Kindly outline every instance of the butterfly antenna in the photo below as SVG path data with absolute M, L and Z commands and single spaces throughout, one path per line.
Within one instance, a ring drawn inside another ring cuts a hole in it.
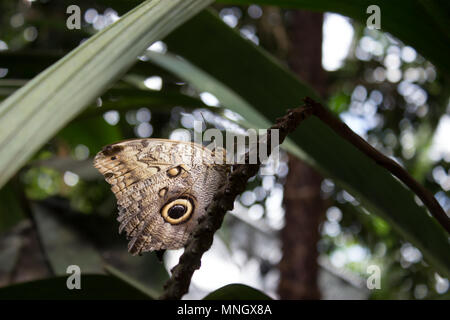
M 202 112 L 200 112 L 201 117 L 202 116 L 204 124 L 205 124 L 205 129 L 207 125 L 206 120 Z

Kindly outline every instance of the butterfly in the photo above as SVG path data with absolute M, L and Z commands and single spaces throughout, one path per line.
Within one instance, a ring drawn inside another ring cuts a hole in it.
M 105 146 L 94 158 L 94 165 L 104 177 L 109 184 L 117 200 L 119 228 L 119 233 L 125 231 L 129 241 L 127 250 L 134 255 L 149 251 L 156 251 L 170 249 L 183 248 L 197 223 L 198 218 L 205 214 L 207 207 L 212 200 L 215 194 L 225 182 L 230 169 L 225 160 L 225 150 L 221 148 L 211 150 L 197 143 L 160 139 L 132 139 Z

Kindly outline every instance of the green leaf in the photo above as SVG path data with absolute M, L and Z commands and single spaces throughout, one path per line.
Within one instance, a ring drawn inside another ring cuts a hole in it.
M 54 273 L 58 275 L 62 275 L 66 274 L 67 267 L 71 265 L 78 265 L 83 273 L 104 273 L 103 266 L 103 261 L 100 255 L 88 239 L 86 239 L 78 232 L 66 221 L 64 221 L 62 212 L 51 209 L 38 203 L 33 203 L 31 206 L 32 213 L 37 226 L 38 234 L 44 248 L 46 256 Z
M 314 96 L 310 89 L 297 80 L 294 75 L 278 64 L 269 54 L 242 37 L 223 23 L 220 19 L 210 12 L 204 12 L 189 21 L 165 39 L 170 49 L 185 59 L 171 65 L 161 61 L 160 56 L 152 55 L 152 61 L 167 68 L 187 81 L 191 82 L 201 91 L 209 91 L 218 97 L 224 106 L 239 113 L 243 112 L 246 120 L 255 125 L 260 125 L 264 119 L 275 119 L 285 113 L 286 109 L 298 106 L 306 95 Z M 414 194 L 383 168 L 338 135 L 316 117 L 310 117 L 300 125 L 298 129 L 289 136 L 297 147 L 288 148 L 291 152 L 307 161 L 327 176 L 331 178 L 357 198 L 369 212 L 376 214 L 383 218 L 405 238 L 421 250 L 428 261 L 443 274 L 450 277 L 450 245 L 445 231 L 427 212 L 424 207 L 420 206 L 415 202 Z M 210 79 L 214 79 L 214 84 L 210 84 Z
M 135 62 L 137 57 L 153 42 L 164 36 L 212 2 L 211 0 L 154 0 L 144 2 L 117 21 L 92 37 L 6 99 L 0 106 L 0 176 L 0 186 L 4 185 L 13 174 L 51 137 L 62 128 L 84 108 L 106 89 Z
M 340 92 L 329 98 L 329 106 L 330 110 L 334 112 L 335 114 L 339 114 L 342 112 L 347 110 L 350 104 L 350 97 L 349 95 L 342 92 Z
M 262 292 L 249 286 L 241 284 L 229 284 L 214 291 L 205 296 L 202 300 L 273 300 L 268 296 Z
M 108 90 L 106 94 L 102 98 L 102 107 L 88 108 L 82 113 L 79 118 L 84 118 L 98 115 L 110 110 L 116 110 L 120 112 L 133 109 L 138 109 L 144 107 L 151 109 L 169 110 L 173 107 L 178 106 L 182 106 L 185 108 L 209 108 L 201 100 L 178 92 L 174 90 L 164 90 L 160 91 L 146 90 L 131 88 L 133 89 L 114 89 Z
M 108 273 L 126 282 L 151 296 L 156 297 L 160 295 L 164 282 L 169 278 L 163 264 L 154 255 L 148 254 L 142 257 L 134 257 L 127 252 L 122 237 L 118 236 L 116 223 L 110 219 L 106 219 L 93 214 L 87 215 L 70 210 L 69 202 L 53 197 L 41 202 L 32 203 L 32 213 L 37 226 L 38 234 L 44 249 L 45 254 L 52 269 L 57 275 L 65 275 L 68 265 L 76 265 L 80 267 L 82 274 Z M 107 263 L 100 254 L 101 248 L 107 248 Z
M 58 133 L 58 137 L 62 138 L 73 148 L 80 144 L 82 144 L 88 147 L 91 153 L 94 153 L 105 145 L 115 142 L 123 138 L 118 126 L 109 124 L 102 118 L 97 117 L 95 118 L 86 118 L 79 121 L 73 122 L 64 128 Z
M 152 297 L 119 278 L 111 276 L 86 274 L 81 273 L 81 290 L 76 289 L 68 290 L 66 282 L 69 275 L 17 284 L 6 287 L 0 288 L 0 300 L 86 300 L 110 299 L 117 300 L 145 300 L 152 299 Z
M 198 90 L 213 93 L 221 102 L 225 106 L 238 111 L 247 121 L 261 128 L 266 128 L 272 124 L 252 106 L 225 85 L 207 73 L 186 61 L 170 54 L 162 54 L 154 52 L 146 54 L 152 62 L 173 72 L 182 78 L 187 80 L 192 85 L 198 89 Z
M 146 286 L 145 286 L 140 282 L 134 279 L 128 275 L 124 273 L 110 265 L 106 265 L 105 270 L 110 274 L 126 283 L 127 283 L 131 286 L 138 289 L 142 292 L 147 293 L 145 294 L 149 297 L 153 297 L 153 298 L 157 297 L 162 293 L 155 290 L 150 287 Z
M 4 79 L 5 78 L 0 79 L 0 87 L 4 84 L 16 81 L 13 79 L 27 79 L 32 78 L 65 56 L 59 51 L 36 51 L 28 49 L 27 50 L 15 51 L 0 51 L 0 57 L 2 68 L 8 68 L 8 78 Z M 155 66 L 142 61 L 136 61 L 136 63 L 128 70 L 134 74 L 145 75 L 158 74 L 162 76 L 166 76 L 166 72 Z
M 425 0 L 343 0 L 337 1 L 321 0 L 218 0 L 218 2 L 233 4 L 248 4 L 271 5 L 282 7 L 304 9 L 315 11 L 328 12 L 336 12 L 352 18 L 365 25 L 370 14 L 366 13 L 367 8 L 371 5 L 379 5 L 381 13 L 381 27 L 383 31 L 386 31 L 397 37 L 405 43 L 413 47 L 437 66 L 445 73 L 450 73 L 450 61 L 448 58 L 448 49 L 450 46 L 450 31 L 448 20 L 449 5 L 447 1 Z
M 13 188 L 13 183 L 9 183 L 0 189 L 0 204 L 1 202 L 0 211 L 0 232 L 5 231 L 12 227 L 26 217 L 26 215 L 23 209 L 19 198 L 17 192 Z
M 176 90 L 165 90 L 157 91 L 148 89 L 144 89 L 125 87 L 123 84 L 119 83 L 110 89 L 101 96 L 102 100 L 101 107 L 98 107 L 96 103 L 92 104 L 81 113 L 76 119 L 79 120 L 102 115 L 106 112 L 112 110 L 116 110 L 120 112 L 129 110 L 138 109 L 142 107 L 147 107 L 151 109 L 169 109 L 175 106 L 182 106 L 185 108 L 211 108 L 203 103 L 200 99 L 183 94 Z M 5 98 L 27 83 L 27 80 L 17 80 L 0 79 L 0 99 Z M 140 68 L 147 71 L 157 69 L 153 64 L 146 63 Z M 153 73 L 161 76 L 168 71 L 158 69 L 158 73 Z M 0 59 L 2 55 L 0 51 Z M 144 66 L 151 66 L 150 68 Z

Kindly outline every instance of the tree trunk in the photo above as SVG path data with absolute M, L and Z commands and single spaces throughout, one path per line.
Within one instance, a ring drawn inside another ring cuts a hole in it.
M 281 234 L 283 256 L 279 264 L 280 274 L 280 280 L 278 291 L 281 299 L 320 299 L 320 292 L 318 286 L 317 242 L 320 238 L 319 225 L 326 205 L 320 195 L 320 189 L 322 178 L 315 170 L 296 158 L 289 155 L 289 172 L 285 186 L 284 204 L 285 210 L 285 226 Z M 314 88 L 319 94 L 324 95 L 326 86 L 325 81 L 325 74 L 321 64 L 322 54 L 322 32 L 323 14 L 304 11 L 296 11 L 291 13 L 287 28 L 290 41 L 288 60 L 291 69 Z

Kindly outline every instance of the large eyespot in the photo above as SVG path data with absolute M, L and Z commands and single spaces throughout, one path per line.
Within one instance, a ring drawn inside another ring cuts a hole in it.
M 171 201 L 164 206 L 161 211 L 162 217 L 168 222 L 172 224 L 179 224 L 188 220 L 192 213 L 193 213 L 194 207 L 192 203 L 189 199 L 180 198 Z

